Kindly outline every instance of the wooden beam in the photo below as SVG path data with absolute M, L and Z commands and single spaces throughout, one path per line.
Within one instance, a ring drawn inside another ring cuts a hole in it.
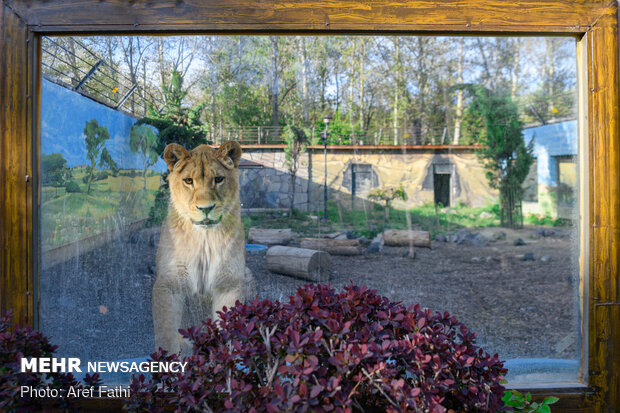
M 288 32 L 301 31 L 331 32 L 336 31 L 369 31 L 390 32 L 399 31 L 429 33 L 444 31 L 461 32 L 498 32 L 580 34 L 588 28 L 608 5 L 609 1 L 555 0 L 531 0 L 509 1 L 485 0 L 448 0 L 444 1 L 406 0 L 331 1 L 317 0 L 264 1 L 234 0 L 224 2 L 216 0 L 176 0 L 140 1 L 112 0 L 100 1 L 78 0 L 56 0 L 52 2 L 45 0 L 6 0 L 17 13 L 27 20 L 32 31 L 45 33 L 132 32 L 161 32 L 250 31 L 263 30 Z
M 32 49 L 27 45 L 32 41 L 25 23 L 10 8 L 3 4 L 0 19 L 0 109 L 0 188 L 0 244 L 2 248 L 0 255 L 0 311 L 4 313 L 11 308 L 14 313 L 14 322 L 22 324 L 33 323 L 32 245 L 32 163 L 31 140 L 33 82 L 32 75 L 32 57 L 28 55 Z
M 589 160 L 590 168 L 590 238 L 588 340 L 589 385 L 597 390 L 591 397 L 596 411 L 612 411 L 620 405 L 620 326 L 620 223 L 620 125 L 618 117 L 620 110 L 619 99 L 618 24 L 615 7 L 601 17 L 584 38 L 589 53 L 587 58 L 588 80 L 588 119 L 590 156 Z

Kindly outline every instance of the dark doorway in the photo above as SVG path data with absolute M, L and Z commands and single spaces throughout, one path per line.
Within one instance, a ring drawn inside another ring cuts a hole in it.
M 433 177 L 434 187 L 434 199 L 435 203 L 441 204 L 444 206 L 450 206 L 450 174 L 441 174 L 435 173 Z

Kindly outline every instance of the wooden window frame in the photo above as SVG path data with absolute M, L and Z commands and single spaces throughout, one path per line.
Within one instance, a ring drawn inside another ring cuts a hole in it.
M 3 0 L 0 21 L 0 254 L 0 312 L 12 308 L 18 321 L 37 325 L 36 307 L 37 297 L 36 279 L 38 255 L 35 239 L 38 205 L 39 85 L 40 35 L 220 33 L 225 34 L 334 34 L 338 33 L 452 35 L 570 35 L 577 39 L 580 137 L 581 195 L 579 199 L 582 222 L 580 234 L 580 288 L 584 314 L 582 323 L 584 380 L 581 386 L 528 388 L 539 396 L 553 394 L 561 398 L 553 411 L 588 412 L 618 411 L 620 407 L 620 121 L 618 70 L 618 27 L 617 2 L 608 0 L 523 0 L 516 2 L 501 0 L 403 0 L 297 0 L 281 1 L 161 0 L 153 1 L 97 0 Z M 85 405 L 92 409 L 120 407 L 120 401 L 88 400 Z

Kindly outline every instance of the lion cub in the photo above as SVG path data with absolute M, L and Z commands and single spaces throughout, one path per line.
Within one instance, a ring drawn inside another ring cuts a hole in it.
M 190 151 L 178 144 L 169 144 L 164 150 L 164 158 L 170 172 L 168 178 L 171 194 L 167 218 L 163 222 L 156 260 L 157 276 L 153 289 L 153 299 L 152 303 L 156 348 L 161 347 L 170 352 L 191 352 L 191 346 L 188 341 L 183 339 L 178 330 L 192 326 L 209 317 L 215 318 L 223 306 L 230 308 L 238 301 L 254 295 L 252 274 L 245 266 L 245 246 L 243 225 L 240 214 L 239 181 L 238 167 L 242 151 L 238 142 L 224 142 L 217 150 L 203 144 Z

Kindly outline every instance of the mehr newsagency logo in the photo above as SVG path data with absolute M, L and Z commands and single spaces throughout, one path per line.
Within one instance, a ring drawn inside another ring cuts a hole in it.
M 184 373 L 188 362 L 128 361 L 88 361 L 84 367 L 79 358 L 65 358 L 41 357 L 39 358 L 22 358 L 20 367 L 21 373 L 84 373 L 97 373 L 101 374 L 112 373 Z M 70 387 L 64 392 L 58 389 L 44 388 L 37 388 L 30 386 L 20 386 L 20 396 L 37 397 L 121 397 L 125 398 L 130 396 L 129 387 L 121 385 L 111 386 L 102 385 L 98 387 Z

